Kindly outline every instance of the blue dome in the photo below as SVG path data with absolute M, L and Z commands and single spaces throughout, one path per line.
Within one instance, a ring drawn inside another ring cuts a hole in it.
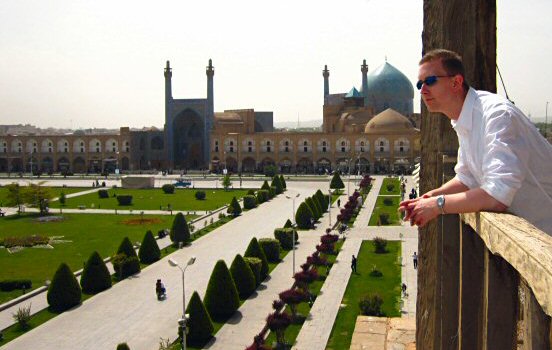
M 368 74 L 368 105 L 374 108 L 376 114 L 382 112 L 388 108 L 392 108 L 404 115 L 411 115 L 413 112 L 413 104 L 414 92 L 413 85 L 403 73 L 387 62 Z

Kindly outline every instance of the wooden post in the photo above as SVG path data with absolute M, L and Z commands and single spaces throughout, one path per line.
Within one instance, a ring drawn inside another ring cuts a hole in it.
M 546 315 L 543 311 L 531 290 L 525 282 L 521 284 L 524 297 L 524 313 L 523 342 L 523 350 L 547 350 L 551 348 L 551 318 Z
M 458 218 L 446 216 L 441 227 L 435 220 L 420 230 L 418 250 L 420 258 L 420 264 L 418 270 L 418 288 L 416 334 L 417 349 L 448 349 L 457 338 L 458 312 L 457 283 L 454 268 L 458 253 L 459 222 Z M 475 88 L 496 92 L 496 0 L 456 0 L 442 1 L 424 0 L 424 27 L 422 37 L 424 53 L 436 48 L 443 48 L 457 51 L 463 58 L 468 83 Z M 442 155 L 455 153 L 458 147 L 456 134 L 445 116 L 428 112 L 422 102 L 421 135 L 421 146 L 422 164 L 420 176 L 420 190 L 422 194 L 443 184 L 445 177 Z

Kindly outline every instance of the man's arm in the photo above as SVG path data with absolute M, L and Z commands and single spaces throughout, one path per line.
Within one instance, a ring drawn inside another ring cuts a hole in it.
M 429 197 L 432 197 L 437 196 L 443 194 L 453 194 L 468 191 L 469 187 L 465 185 L 455 177 L 444 184 L 440 187 L 436 189 L 430 191 L 425 194 Z
M 445 195 L 445 204 L 443 209 L 445 213 L 449 214 L 456 213 L 454 214 L 483 211 L 490 211 L 501 212 L 505 211 L 508 207 L 494 198 L 481 188 L 476 188 L 464 192 L 453 194 L 449 194 Z M 420 227 L 424 226 L 428 222 L 437 217 L 441 212 L 437 205 L 437 201 L 435 197 L 422 198 L 419 202 L 409 204 L 405 209 L 408 213 L 404 220 L 410 219 L 411 223 Z

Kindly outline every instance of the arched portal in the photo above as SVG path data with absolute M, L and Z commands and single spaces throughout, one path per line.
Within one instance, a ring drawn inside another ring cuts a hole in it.
M 203 134 L 204 124 L 200 115 L 190 109 L 186 109 L 175 118 L 173 124 L 174 137 L 173 141 L 174 153 L 174 167 L 178 169 L 193 169 L 203 167 L 205 162 L 203 155 Z

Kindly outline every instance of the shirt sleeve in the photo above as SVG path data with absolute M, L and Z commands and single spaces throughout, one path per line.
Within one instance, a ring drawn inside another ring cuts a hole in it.
M 483 159 L 482 165 L 483 175 L 483 182 L 481 188 L 494 198 L 506 206 L 510 206 L 526 175 L 529 156 L 529 150 L 523 134 L 521 122 L 515 119 L 521 117 L 514 115 L 515 112 L 509 109 L 505 109 L 495 112 L 486 118 Z
M 470 189 L 478 187 L 478 183 L 473 176 L 466 163 L 465 156 L 462 146 L 460 144 L 458 152 L 457 162 L 454 169 L 455 173 L 455 178 Z

